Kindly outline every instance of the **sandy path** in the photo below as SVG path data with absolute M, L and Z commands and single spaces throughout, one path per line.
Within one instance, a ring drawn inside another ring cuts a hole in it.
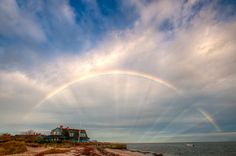
M 22 153 L 18 154 L 14 154 L 8 155 L 6 156 L 34 156 L 36 154 L 46 150 L 51 149 L 50 147 L 28 147 L 27 145 L 27 152 Z

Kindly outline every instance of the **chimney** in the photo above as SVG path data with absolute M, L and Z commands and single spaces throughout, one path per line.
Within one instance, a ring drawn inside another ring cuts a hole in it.
M 63 127 L 63 125 L 60 125 L 60 129 L 64 128 Z

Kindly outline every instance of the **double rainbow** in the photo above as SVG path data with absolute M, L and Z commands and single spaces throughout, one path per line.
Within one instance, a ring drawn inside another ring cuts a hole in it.
M 150 75 L 146 73 L 142 73 L 133 71 L 121 70 L 111 70 L 113 71 L 99 72 L 98 72 L 90 74 L 80 77 L 77 78 L 64 84 L 48 93 L 44 98 L 35 105 L 34 109 L 35 109 L 39 107 L 45 102 L 49 99 L 56 95 L 65 89 L 76 83 L 78 83 L 82 81 L 94 78 L 101 76 L 112 75 L 124 75 L 138 77 L 150 80 L 154 82 L 162 85 L 172 90 L 181 95 L 182 95 L 182 92 L 173 85 L 166 81 L 158 77 Z M 201 109 L 199 109 L 199 111 L 210 124 L 214 126 L 217 131 L 219 132 L 223 131 L 221 129 L 210 114 L 205 111 Z

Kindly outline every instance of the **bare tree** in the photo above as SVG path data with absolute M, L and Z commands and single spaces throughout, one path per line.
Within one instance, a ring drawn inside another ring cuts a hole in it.
M 33 130 L 29 130 L 25 132 L 22 132 L 23 135 L 37 135 L 39 133 L 37 133 Z

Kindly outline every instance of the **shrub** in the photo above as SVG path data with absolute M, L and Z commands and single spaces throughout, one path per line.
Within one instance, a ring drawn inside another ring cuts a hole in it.
M 2 143 L 0 149 L 0 155 L 13 154 L 26 152 L 27 150 L 26 146 L 24 142 L 13 141 L 9 141 L 9 142 Z
M 1 135 L 0 136 L 0 142 L 4 142 L 11 141 L 12 140 L 12 136 L 10 134 L 6 133 Z

